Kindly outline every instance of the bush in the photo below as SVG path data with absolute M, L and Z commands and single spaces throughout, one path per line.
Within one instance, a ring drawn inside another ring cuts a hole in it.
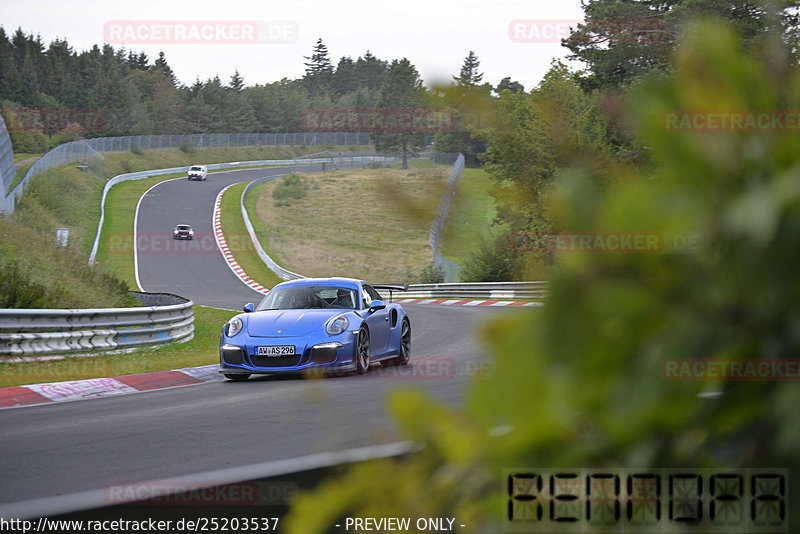
M 128 173 L 135 172 L 136 168 L 134 164 L 127 158 L 120 161 L 120 166 L 124 173 Z
M 37 131 L 9 131 L 9 134 L 14 152 L 19 153 L 27 153 L 38 154 L 47 152 L 50 145 L 50 140 L 48 136 L 41 132 Z
M 417 283 L 424 284 L 432 284 L 443 283 L 445 280 L 444 272 L 441 266 L 435 266 L 433 262 L 424 267 L 417 276 L 411 279 Z
M 300 199 L 306 196 L 308 185 L 306 181 L 299 175 L 295 173 L 291 173 L 283 178 L 273 191 L 272 195 L 276 202 L 276 206 L 280 206 L 289 205 L 289 199 Z
M 189 137 L 185 137 L 181 143 L 179 149 L 186 154 L 190 154 L 196 152 L 196 147 L 192 141 Z
M 522 266 L 522 258 L 514 253 L 508 245 L 508 236 L 504 233 L 488 238 L 480 238 L 477 249 L 467 261 L 460 279 L 465 282 L 498 282 L 513 281 L 518 279 Z
M 142 155 L 142 151 L 138 141 L 132 140 L 130 146 L 130 152 L 136 155 Z
M 28 278 L 26 270 L 21 269 L 17 261 L 9 261 L 4 263 L 0 261 L 0 308 L 44 308 L 48 307 L 49 300 L 46 287 Z

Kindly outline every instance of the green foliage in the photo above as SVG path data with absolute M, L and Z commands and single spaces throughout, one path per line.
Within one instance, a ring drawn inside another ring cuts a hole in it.
M 43 153 L 48 151 L 50 147 L 50 141 L 47 135 L 39 131 L 18 131 L 12 130 L 8 132 L 12 143 L 13 150 L 16 152 L 29 153 Z
M 667 2 L 652 0 L 632 2 L 625 0 L 590 0 L 583 3 L 585 23 L 579 25 L 563 43 L 572 53 L 571 58 L 586 62 L 589 71 L 580 79 L 585 88 L 616 88 L 628 85 L 637 78 L 668 69 L 670 56 L 681 36 L 686 34 L 688 21 L 700 16 L 715 17 L 730 22 L 738 31 L 746 49 L 756 47 L 768 28 L 779 28 L 785 35 L 784 40 L 789 47 L 797 45 L 796 1 L 765 2 L 760 0 L 678 0 Z
M 46 288 L 35 281 L 28 278 L 17 262 L 13 261 L 3 262 L 0 268 L 0 308 L 46 308 L 49 301 Z
M 276 202 L 276 206 L 283 206 L 290 205 L 292 200 L 296 200 L 305 197 L 309 187 L 307 181 L 300 175 L 295 173 L 291 173 L 280 180 L 280 182 L 274 189 L 272 194 L 273 198 Z
M 517 256 L 509 245 L 510 234 L 504 232 L 488 238 L 480 237 L 476 250 L 464 265 L 464 269 L 461 275 L 461 280 L 465 282 L 498 282 L 518 280 L 522 272 L 523 258 Z
M 477 532 L 497 532 L 504 504 L 500 474 L 503 468 L 580 466 L 585 467 L 784 467 L 793 472 L 800 467 L 800 389 L 788 381 L 682 380 L 664 376 L 665 364 L 678 357 L 720 362 L 736 358 L 796 358 L 800 350 L 797 320 L 800 314 L 796 261 L 800 254 L 800 139 L 795 132 L 755 131 L 678 131 L 664 127 L 664 113 L 686 110 L 711 112 L 796 110 L 800 105 L 800 69 L 775 46 L 748 56 L 730 27 L 708 22 L 692 27 L 691 38 L 679 48 L 671 79 L 644 84 L 625 99 L 624 114 L 650 149 L 655 167 L 619 175 L 583 144 L 575 145 L 549 201 L 552 217 L 560 227 L 589 232 L 639 231 L 701 236 L 703 246 L 693 250 L 664 250 L 658 254 L 567 254 L 555 272 L 547 305 L 494 321 L 483 333 L 493 355 L 491 371 L 471 383 L 465 408 L 445 407 L 431 395 L 413 391 L 395 392 L 389 407 L 410 438 L 426 447 L 408 459 L 363 465 L 298 498 L 284 524 L 290 533 L 322 532 L 341 516 L 454 516 Z M 799 524 L 800 510 L 789 505 L 790 525 Z M 800 482 L 790 477 L 788 493 L 796 496 Z
M 538 86 L 529 94 L 504 92 L 496 103 L 496 121 L 490 128 L 479 130 L 479 135 L 488 145 L 482 159 L 497 185 L 492 192 L 497 201 L 498 221 L 517 231 L 537 230 L 550 225 L 547 203 L 547 194 L 559 171 L 572 163 L 575 150 L 580 150 L 583 157 L 590 158 L 602 166 L 617 165 L 611 158 L 614 154 L 614 127 L 601 109 L 601 94 L 585 94 L 565 65 L 556 61 Z
M 186 154 L 193 154 L 196 150 L 195 142 L 192 141 L 189 137 L 185 137 L 182 141 L 179 150 Z
M 436 284 L 445 282 L 445 275 L 443 270 L 440 266 L 436 267 L 432 261 L 431 263 L 427 265 L 415 276 L 409 272 L 408 278 L 410 282 L 422 284 Z

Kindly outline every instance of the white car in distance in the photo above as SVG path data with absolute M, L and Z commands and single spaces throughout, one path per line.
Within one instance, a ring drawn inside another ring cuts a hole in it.
M 188 175 L 188 180 L 206 180 L 207 176 L 207 169 L 206 165 L 193 165 L 189 168 Z

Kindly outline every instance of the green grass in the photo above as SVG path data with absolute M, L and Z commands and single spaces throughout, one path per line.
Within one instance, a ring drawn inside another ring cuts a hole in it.
M 487 237 L 490 232 L 492 222 L 496 214 L 494 199 L 488 194 L 492 184 L 490 176 L 483 169 L 467 168 L 457 190 L 441 235 L 439 244 L 440 252 L 451 260 L 463 265 L 475 250 L 481 236 Z
M 222 199 L 221 208 L 222 215 L 221 219 L 223 232 L 227 243 L 237 262 L 251 278 L 267 288 L 271 288 L 283 281 L 267 267 L 258 255 L 247 231 L 241 211 L 240 203 L 242 193 L 248 184 L 244 183 L 232 187 L 225 192 Z M 251 189 L 246 204 L 251 221 L 256 229 L 253 214 L 255 210 L 254 206 L 257 193 Z
M 46 171 L 32 180 L 25 193 L 20 199 L 15 209 L 14 218 L 20 223 L 45 235 L 55 235 L 55 228 L 68 228 L 70 232 L 70 247 L 88 256 L 99 216 L 103 184 L 93 176 L 68 166 L 63 166 Z
M 33 157 L 40 157 L 44 154 L 22 153 L 14 153 L 14 163 Z
M 402 170 L 393 169 L 363 169 L 304 174 L 303 179 L 306 183 L 306 196 L 300 199 L 287 198 L 276 200 L 272 194 L 279 186 L 280 179 L 258 186 L 255 209 L 248 209 L 256 230 L 262 245 L 278 264 L 287 269 L 309 276 L 346 276 L 375 281 L 405 281 L 411 273 L 416 274 L 432 261 L 432 252 L 428 243 L 430 225 L 448 176 L 447 168 Z

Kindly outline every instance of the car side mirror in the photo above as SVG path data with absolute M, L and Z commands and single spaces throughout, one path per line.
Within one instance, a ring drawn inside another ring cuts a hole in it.
M 369 308 L 370 313 L 374 313 L 376 311 L 387 308 L 386 307 L 386 305 L 384 301 L 380 300 L 374 300 L 371 304 Z
M 254 311 L 254 303 L 250 302 L 250 303 L 245 304 L 243 308 L 244 312 L 250 313 Z

